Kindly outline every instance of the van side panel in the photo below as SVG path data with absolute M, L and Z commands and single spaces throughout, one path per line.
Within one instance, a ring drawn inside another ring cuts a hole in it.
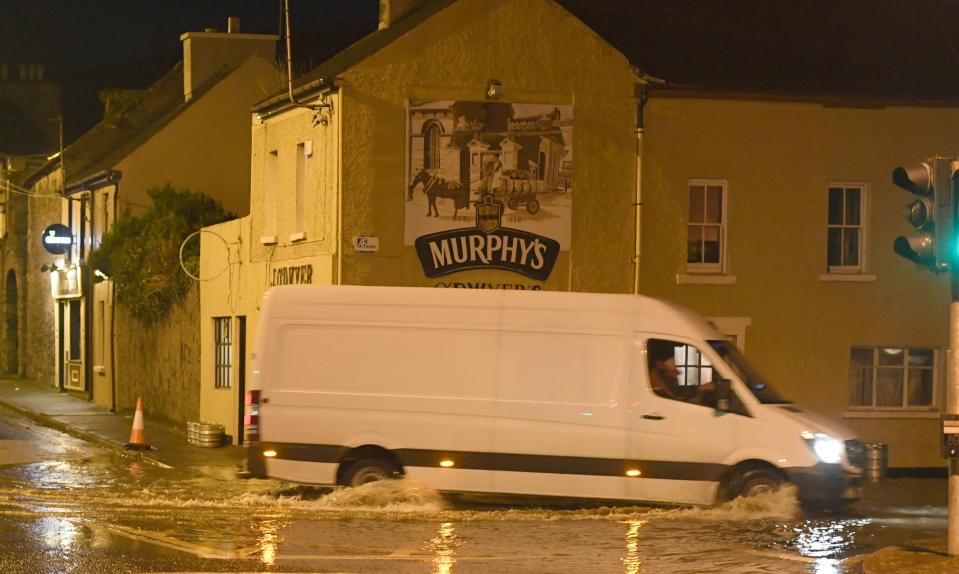
M 627 438 L 624 395 L 627 377 L 627 337 L 622 333 L 597 331 L 542 329 L 536 331 L 508 328 L 504 330 L 494 424 L 495 452 L 501 454 L 501 463 L 494 475 L 494 492 L 620 499 L 625 497 L 624 471 Z
M 289 314 L 272 322 L 269 365 L 264 374 L 266 404 L 260 409 L 264 442 L 304 444 L 300 459 L 310 459 L 312 451 L 318 460 L 268 461 L 268 472 L 275 477 L 303 482 L 334 483 L 338 457 L 355 447 L 371 444 L 411 456 L 412 450 L 434 452 L 425 458 L 421 455 L 405 469 L 410 476 L 418 477 L 417 466 L 437 468 L 444 452 L 462 451 L 488 453 L 492 450 L 492 403 L 499 350 L 499 334 L 485 325 L 478 328 L 428 324 L 429 310 L 402 308 L 398 314 L 407 322 L 397 321 L 392 308 L 380 308 L 377 313 L 361 313 L 366 321 L 330 321 L 346 316 L 342 309 L 329 307 L 323 313 Z M 430 485 L 446 489 L 487 491 L 490 484 L 490 470 L 453 468 L 429 479 Z M 318 474 L 310 480 L 303 476 L 306 466 Z

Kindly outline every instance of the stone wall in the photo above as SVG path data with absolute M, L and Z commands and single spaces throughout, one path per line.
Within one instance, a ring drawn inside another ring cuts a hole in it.
M 199 420 L 200 371 L 199 287 L 194 283 L 181 303 L 172 309 L 166 318 L 147 325 L 134 318 L 122 303 L 116 303 L 117 360 L 116 409 L 120 411 L 134 409 L 138 397 L 142 397 L 146 415 L 163 419 L 183 428 L 186 421 Z
M 57 257 L 49 253 L 41 246 L 42 231 L 51 224 L 61 221 L 62 199 L 57 195 L 60 189 L 60 171 L 56 170 L 36 183 L 32 188 L 33 196 L 29 198 L 24 245 L 26 265 L 18 279 L 18 289 L 22 307 L 24 320 L 20 328 L 20 373 L 45 385 L 57 386 L 56 373 L 56 306 L 51 293 L 50 272 L 40 271 L 43 265 L 51 266 Z

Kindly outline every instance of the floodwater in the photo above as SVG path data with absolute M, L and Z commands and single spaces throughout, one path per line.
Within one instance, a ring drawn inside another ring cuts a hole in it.
M 33 459 L 0 467 L 0 532 L 5 546 L 21 535 L 30 539 L 20 547 L 47 571 L 84 571 L 63 566 L 82 563 L 85 556 L 99 556 L 100 565 L 125 556 L 125 569 L 141 571 L 179 568 L 252 571 L 425 572 L 441 574 L 500 571 L 511 572 L 725 573 L 748 572 L 834 574 L 860 572 L 862 556 L 885 546 L 942 535 L 946 532 L 946 481 L 938 479 L 897 479 L 867 486 L 866 499 L 839 514 L 803 512 L 791 487 L 767 496 L 736 500 L 715 508 L 670 508 L 589 506 L 556 507 L 485 505 L 447 498 L 412 480 L 378 482 L 354 489 L 316 490 L 270 481 L 243 481 L 162 469 L 103 454 L 80 456 L 74 453 L 54 461 Z M 0 570 L 12 571 L 0 556 Z

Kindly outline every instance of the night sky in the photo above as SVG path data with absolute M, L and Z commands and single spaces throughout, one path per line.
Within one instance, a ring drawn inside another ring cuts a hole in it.
M 959 0 L 840 0 L 558 0 L 608 40 L 641 69 L 674 85 L 795 93 L 945 100 L 957 100 L 959 89 Z M 177 63 L 181 53 L 180 34 L 210 27 L 225 30 L 227 16 L 240 16 L 242 32 L 278 32 L 283 0 L 0 0 L 0 63 L 44 63 L 49 78 L 63 82 L 68 139 L 73 139 L 99 119 L 98 88 L 144 88 Z M 291 0 L 294 24 L 295 59 L 301 69 L 320 62 L 376 28 L 378 0 Z
M 179 36 L 185 32 L 214 28 L 225 32 L 228 16 L 240 16 L 242 33 L 278 33 L 283 0 L 0 0 L 0 64 L 41 63 L 46 66 L 46 78 L 63 82 L 64 109 L 68 141 L 72 141 L 100 119 L 102 112 L 97 93 L 100 88 L 143 88 L 150 85 L 176 64 L 183 54 Z M 322 61 L 360 37 L 376 29 L 378 0 L 290 0 L 294 32 L 295 59 L 301 66 Z

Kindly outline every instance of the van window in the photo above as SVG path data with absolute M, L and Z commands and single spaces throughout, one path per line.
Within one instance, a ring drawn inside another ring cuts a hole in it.
M 739 349 L 727 341 L 717 340 L 708 342 L 711 346 L 736 373 L 746 385 L 755 397 L 763 404 L 790 404 L 791 402 L 778 394 L 751 365 Z
M 651 389 L 658 395 L 670 399 L 711 406 L 715 405 L 715 387 L 713 383 L 714 370 L 708 358 L 695 346 L 675 341 L 660 339 L 648 339 L 647 344 L 647 364 Z
M 623 373 L 625 341 L 623 337 L 599 334 L 524 332 L 503 332 L 501 379 L 499 397 L 504 400 L 604 405 L 615 397 L 616 386 Z
M 300 324 L 283 326 L 280 330 L 274 369 L 277 390 L 297 390 L 385 395 L 432 397 L 491 398 L 497 370 L 498 343 L 497 333 L 490 331 L 378 326 Z M 341 360 L 345 357 L 362 357 L 362 360 Z

